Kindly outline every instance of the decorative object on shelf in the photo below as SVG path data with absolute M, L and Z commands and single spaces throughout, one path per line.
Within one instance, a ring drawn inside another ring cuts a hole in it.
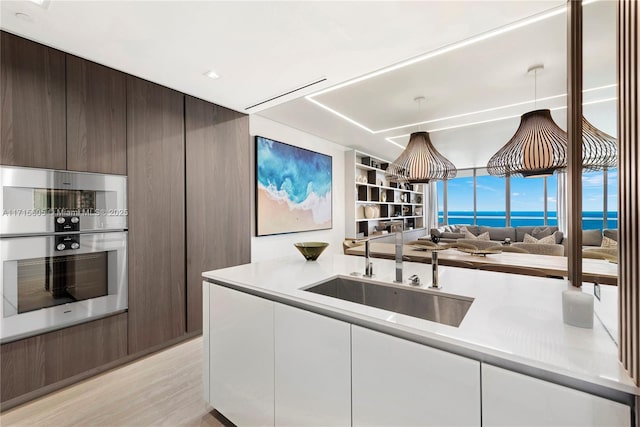
M 387 200 L 387 196 L 386 191 L 382 191 L 380 195 L 380 198 L 381 202 L 386 202 Z
M 415 208 L 415 215 L 418 216 L 422 216 L 423 214 L 423 208 L 420 206 Z
M 326 229 L 332 228 L 332 157 L 327 155 L 304 149 L 256 135 L 256 232 L 257 236 Z
M 457 171 L 453 163 L 436 150 L 430 140 L 429 133 L 425 131 L 411 133 L 409 141 L 405 149 L 397 159 L 391 163 L 385 172 L 385 176 L 389 179 L 393 181 L 410 184 L 415 183 L 427 183 L 434 180 L 443 180 L 455 178 Z M 418 103 L 418 108 L 421 109 L 421 103 L 426 99 L 422 96 L 418 96 L 413 100 Z
M 522 114 L 520 125 L 510 140 L 492 156 L 487 165 L 488 173 L 495 176 L 519 176 L 530 177 L 551 175 L 557 170 L 567 168 L 567 134 L 554 122 L 548 109 L 539 109 Z M 617 143 L 615 138 L 599 130 L 582 117 L 582 161 L 584 170 L 601 170 L 617 166 Z M 537 72 L 543 69 L 544 65 L 539 64 L 529 68 L 528 73 L 534 73 L 534 104 L 537 99 Z
M 293 244 L 303 256 L 309 261 L 315 261 L 320 255 L 329 245 L 329 243 L 323 242 L 301 242 Z
M 376 218 L 376 210 L 374 206 L 372 205 L 366 205 L 364 209 L 364 215 L 366 219 Z

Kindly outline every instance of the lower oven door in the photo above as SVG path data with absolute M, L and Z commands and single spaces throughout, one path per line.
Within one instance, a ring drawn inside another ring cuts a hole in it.
M 122 311 L 127 308 L 127 231 L 89 234 L 74 234 L 0 238 L 0 268 L 2 303 L 0 307 L 0 342 L 6 342 Z

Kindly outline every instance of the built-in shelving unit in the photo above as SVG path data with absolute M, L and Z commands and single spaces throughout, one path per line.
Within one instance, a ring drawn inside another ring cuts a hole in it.
M 390 222 L 401 220 L 405 232 L 419 232 L 414 234 L 423 234 L 425 225 L 424 192 L 423 185 L 400 184 L 388 181 L 385 175 L 385 170 L 389 162 L 355 150 L 347 153 L 346 162 L 346 184 L 353 186 L 347 191 L 346 200 L 346 237 L 360 237 L 381 236 L 390 232 Z

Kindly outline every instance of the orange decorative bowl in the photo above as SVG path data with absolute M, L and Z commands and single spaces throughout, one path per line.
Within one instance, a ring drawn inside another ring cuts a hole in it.
M 323 242 L 301 242 L 293 244 L 300 252 L 304 256 L 306 260 L 316 260 L 320 255 L 329 245 L 329 243 Z

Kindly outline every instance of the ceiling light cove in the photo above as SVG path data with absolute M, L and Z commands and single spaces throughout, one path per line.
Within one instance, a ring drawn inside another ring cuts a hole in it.
M 515 115 L 511 115 L 505 116 L 484 120 L 456 125 L 431 129 L 427 131 L 430 133 L 460 128 L 482 124 L 517 118 L 521 117 L 520 113 Z M 394 141 L 395 140 L 409 137 L 410 134 L 399 135 L 385 138 L 386 141 L 402 149 L 406 147 Z M 608 102 L 617 101 L 617 97 L 608 97 L 610 98 L 599 99 L 587 102 L 583 102 L 583 106 L 593 105 Z M 554 111 L 566 109 L 566 105 L 548 109 Z M 611 86 L 604 86 L 606 87 L 612 87 Z

